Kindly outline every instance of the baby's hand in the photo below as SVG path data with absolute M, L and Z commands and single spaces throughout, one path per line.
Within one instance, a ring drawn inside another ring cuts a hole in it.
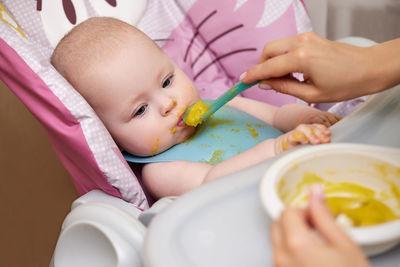
M 314 112 L 306 114 L 305 115 L 305 116 L 298 121 L 299 125 L 300 123 L 309 124 L 321 124 L 327 126 L 325 127 L 330 127 L 341 119 L 343 118 L 328 112 L 317 110 Z
M 275 139 L 275 153 L 276 155 L 280 153 L 298 145 L 308 143 L 313 144 L 330 143 L 330 131 L 325 125 L 321 124 L 299 124 L 295 129 L 284 134 L 279 137 Z

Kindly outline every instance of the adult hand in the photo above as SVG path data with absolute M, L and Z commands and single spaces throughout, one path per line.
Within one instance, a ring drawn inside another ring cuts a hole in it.
M 336 223 L 322 198 L 322 188 L 319 186 L 314 186 L 311 191 L 308 209 L 304 210 L 293 208 L 286 208 L 283 212 L 279 220 L 273 223 L 271 227 L 271 239 L 274 250 L 274 260 L 275 266 L 282 267 L 314 267 L 318 266 L 335 267 L 339 266 L 344 267 L 350 267 L 354 266 L 363 267 L 370 266 L 365 256 L 362 251 Z
M 320 102 L 339 101 L 377 92 L 391 87 L 400 82 L 400 39 L 364 48 L 350 45 L 343 43 L 330 41 L 320 37 L 314 33 L 308 32 L 289 38 L 277 40 L 267 43 L 264 48 L 258 64 L 250 68 L 240 79 L 245 83 L 250 83 L 261 79 L 260 88 L 267 89 L 272 88 L 277 91 L 298 97 L 308 102 Z M 292 77 L 292 73 L 302 73 L 304 77 L 304 83 Z

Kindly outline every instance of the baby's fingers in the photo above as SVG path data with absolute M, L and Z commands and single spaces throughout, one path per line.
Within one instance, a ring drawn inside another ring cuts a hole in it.
M 291 145 L 291 147 L 296 145 L 309 143 L 309 140 L 307 136 L 301 131 L 297 131 L 295 130 L 289 134 L 287 138 L 287 142 Z
M 313 124 L 309 126 L 315 129 L 317 129 L 319 130 L 314 133 L 321 133 L 322 135 L 329 136 L 331 135 L 331 133 L 328 127 L 324 125 L 320 124 Z
M 330 141 L 330 131 L 325 125 L 319 124 L 312 124 L 310 128 L 311 136 L 309 137 L 311 145 L 312 144 L 329 143 Z
M 327 127 L 329 127 L 336 123 L 339 119 L 333 114 L 326 112 L 322 114 L 320 114 L 316 119 L 315 117 L 311 123 L 316 124 L 321 124 Z
M 298 130 L 301 134 L 302 132 L 311 144 L 329 143 L 330 141 L 330 133 L 329 129 L 325 126 L 321 124 L 314 124 L 310 125 L 300 125 L 295 129 Z
M 326 121 L 329 123 L 327 124 L 324 123 L 324 125 L 328 127 L 333 125 L 337 122 L 343 118 L 338 116 L 337 116 L 331 113 L 328 113 L 327 111 L 326 116 Z

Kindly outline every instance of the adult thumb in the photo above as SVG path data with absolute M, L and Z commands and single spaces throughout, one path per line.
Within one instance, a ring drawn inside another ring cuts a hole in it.
M 292 95 L 301 99 L 307 102 L 313 102 L 317 97 L 319 92 L 317 88 L 313 85 L 305 82 L 301 82 L 294 78 L 272 78 L 270 79 L 261 81 L 259 86 L 261 89 L 265 88 L 269 89 L 271 88 L 276 91 L 281 93 L 286 94 Z
M 316 184 L 311 187 L 309 202 L 308 210 L 311 221 L 314 227 L 325 240 L 329 243 L 335 246 L 338 246 L 343 248 L 348 246 L 349 242 L 353 243 L 350 238 L 338 224 L 330 211 L 324 198 L 323 188 L 321 184 Z

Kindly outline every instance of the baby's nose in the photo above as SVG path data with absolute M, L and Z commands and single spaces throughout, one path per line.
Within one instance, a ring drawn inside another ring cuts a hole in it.
M 162 111 L 161 112 L 163 116 L 167 116 L 176 106 L 177 105 L 177 101 L 174 99 L 167 99 L 163 105 L 162 107 Z

